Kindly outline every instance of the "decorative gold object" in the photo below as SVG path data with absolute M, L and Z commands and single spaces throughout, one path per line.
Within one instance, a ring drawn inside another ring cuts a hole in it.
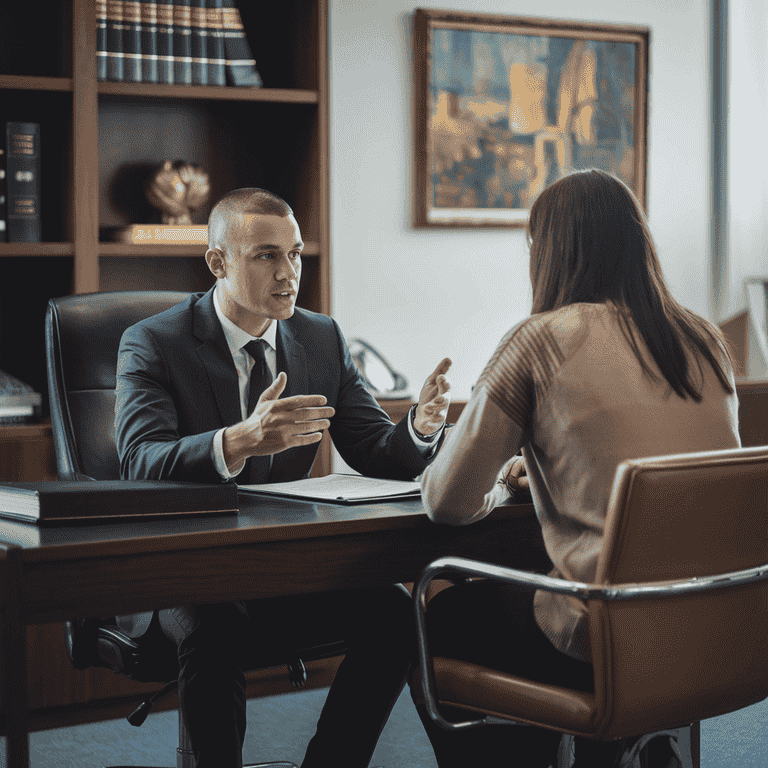
M 209 176 L 199 165 L 182 160 L 171 161 L 166 160 L 155 169 L 145 185 L 145 193 L 149 203 L 160 210 L 163 224 L 176 226 L 193 224 L 189 212 L 199 209 L 207 202 L 210 193 Z

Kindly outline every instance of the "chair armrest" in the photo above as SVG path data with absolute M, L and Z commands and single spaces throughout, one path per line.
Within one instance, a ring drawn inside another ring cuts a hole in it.
M 430 716 L 439 726 L 452 731 L 506 721 L 491 717 L 458 723 L 445 720 L 437 709 L 433 666 L 426 635 L 426 614 L 428 589 L 432 581 L 450 574 L 458 574 L 465 578 L 478 577 L 514 585 L 525 590 L 540 590 L 567 595 L 584 600 L 624 600 L 675 595 L 720 589 L 768 579 L 768 564 L 734 572 L 703 577 L 637 584 L 599 585 L 566 580 L 458 557 L 445 557 L 434 561 L 423 570 L 413 589 L 421 684 L 427 710 Z

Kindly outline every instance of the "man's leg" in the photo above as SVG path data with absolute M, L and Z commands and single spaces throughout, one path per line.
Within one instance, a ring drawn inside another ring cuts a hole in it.
M 345 591 L 283 599 L 255 601 L 247 603 L 253 631 L 258 632 L 258 626 L 271 626 L 287 646 L 297 648 L 341 640 L 346 642 L 348 650 L 331 686 L 314 735 L 307 749 L 302 768 L 368 768 L 378 738 L 405 683 L 408 670 L 415 653 L 412 602 L 407 592 L 400 586 Z
M 240 768 L 246 723 L 245 679 L 242 662 L 248 630 L 248 615 L 242 602 L 165 610 L 159 613 L 161 629 L 177 646 L 180 666 L 178 691 L 180 714 L 188 731 L 197 768 Z

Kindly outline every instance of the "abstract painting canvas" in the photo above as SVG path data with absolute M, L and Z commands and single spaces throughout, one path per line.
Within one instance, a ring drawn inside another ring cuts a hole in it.
M 570 171 L 595 167 L 613 173 L 627 183 L 645 206 L 646 146 L 649 30 L 645 28 L 417 9 L 415 17 L 414 74 L 416 179 L 414 213 L 416 226 L 524 226 L 533 200 L 544 187 Z

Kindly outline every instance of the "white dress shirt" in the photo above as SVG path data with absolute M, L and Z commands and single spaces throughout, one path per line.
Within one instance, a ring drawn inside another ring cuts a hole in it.
M 260 337 L 253 337 L 226 317 L 221 308 L 218 297 L 218 292 L 214 291 L 213 301 L 214 309 L 219 320 L 237 372 L 242 419 L 246 419 L 248 415 L 249 382 L 254 361 L 250 354 L 242 347 L 254 339 L 261 339 L 264 343 L 265 360 L 274 381 L 278 374 L 277 367 L 276 346 L 277 321 L 271 321 Z M 223 439 L 224 427 L 214 435 L 212 451 L 216 469 L 225 481 L 240 475 L 245 465 L 245 459 L 230 471 L 224 458 L 223 449 Z M 427 442 L 417 437 L 413 425 L 414 406 L 411 410 L 408 420 L 409 433 L 422 454 L 426 456 L 436 447 L 438 433 Z

